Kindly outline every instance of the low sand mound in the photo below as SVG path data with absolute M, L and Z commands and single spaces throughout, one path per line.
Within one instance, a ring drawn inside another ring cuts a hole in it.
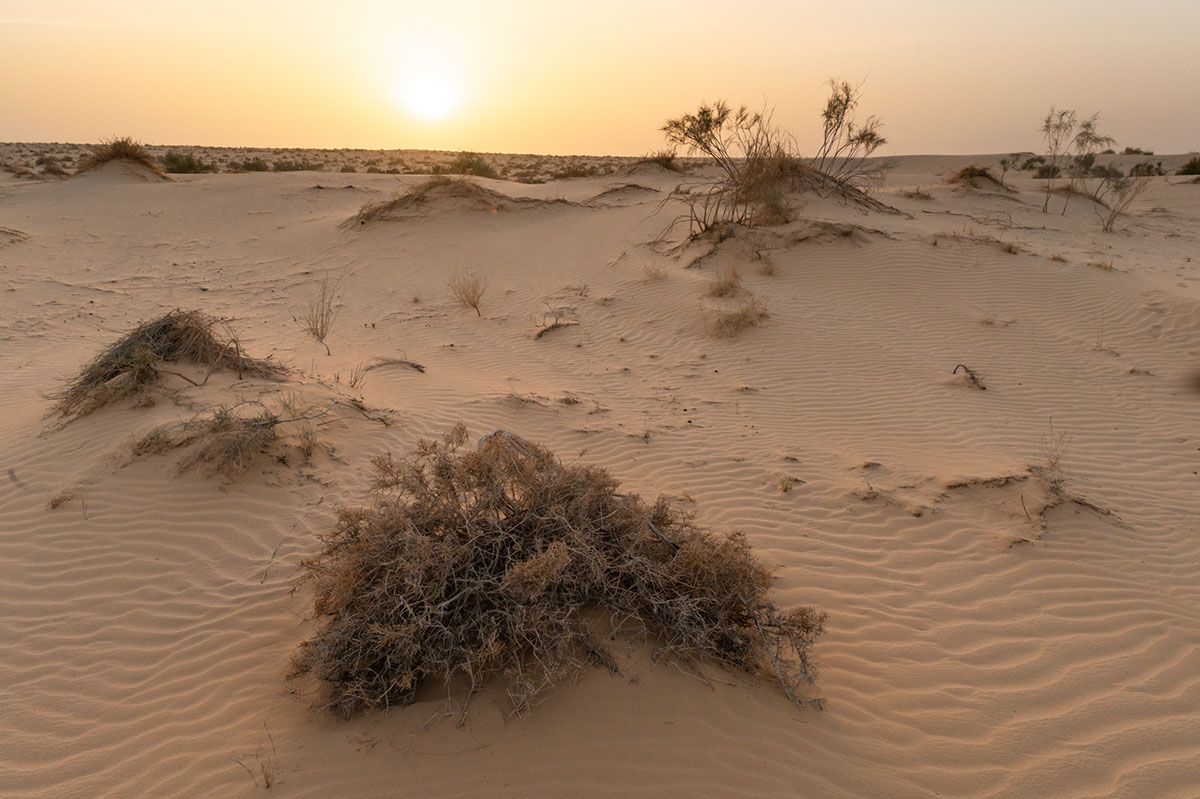
M 677 177 L 682 173 L 669 168 L 656 161 L 641 161 L 628 166 L 617 172 L 617 175 L 624 177 L 663 177 L 668 178 Z
M 434 177 L 394 199 L 368 204 L 346 221 L 346 225 L 355 226 L 384 221 L 393 221 L 428 215 L 461 212 L 482 212 L 495 213 L 557 205 L 577 205 L 564 200 L 543 200 L 525 197 L 511 197 L 468 180 Z
M 653 196 L 661 193 L 659 190 L 631 182 L 611 187 L 586 200 L 583 204 L 591 206 L 608 207 L 625 206 L 643 203 L 653 198 Z
M 82 169 L 73 176 L 73 180 L 101 181 L 119 183 L 135 182 L 148 183 L 174 182 L 170 176 L 157 172 L 150 167 L 140 162 L 122 159 L 114 159 L 87 169 Z
M 987 167 L 969 166 L 961 169 L 946 181 L 947 185 L 957 186 L 966 189 L 979 191 L 1012 193 L 1014 190 L 995 177 Z

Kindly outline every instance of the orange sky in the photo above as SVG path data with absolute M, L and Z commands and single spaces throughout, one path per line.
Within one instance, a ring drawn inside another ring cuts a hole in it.
M 987 153 L 1039 149 L 1037 126 L 1050 105 L 1102 113 L 1102 128 L 1121 143 L 1166 153 L 1200 149 L 1200 64 L 1193 33 L 1200 29 L 1200 3 L 1195 0 L 954 2 L 950 0 L 895 0 L 692 2 L 461 2 L 417 3 L 348 0 L 338 3 L 222 0 L 172 3 L 0 0 L 0 141 L 89 141 L 126 134 L 151 143 L 265 146 L 466 149 L 477 151 L 638 155 L 662 147 L 661 122 L 715 98 L 776 107 L 776 120 L 809 149 L 817 138 L 826 78 L 866 79 L 863 111 L 883 117 L 889 153 Z

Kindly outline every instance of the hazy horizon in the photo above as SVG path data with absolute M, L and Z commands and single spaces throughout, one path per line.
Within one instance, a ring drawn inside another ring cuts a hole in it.
M 474 1 L 428 5 L 352 0 L 334 7 L 314 2 L 208 3 L 202 13 L 125 0 L 112 0 L 99 11 L 91 3 L 2 0 L 0 70 L 13 78 L 0 87 L 0 101 L 7 110 L 0 141 L 86 142 L 123 134 L 154 144 L 270 148 L 470 150 L 488 152 L 634 156 L 664 147 L 661 123 L 714 99 L 774 108 L 776 122 L 811 152 L 820 134 L 820 112 L 831 76 L 864 83 L 860 115 L 882 117 L 887 144 L 878 154 L 983 154 L 1042 149 L 1037 127 L 1051 105 L 1101 114 L 1101 128 L 1119 143 L 1164 153 L 1183 153 L 1200 149 L 1200 108 L 1179 93 L 1200 84 L 1200 68 L 1190 42 L 1200 8 L 1182 0 L 1146 0 L 1134 15 L 1114 0 L 1099 0 L 1081 12 L 1075 3 L 1019 0 L 986 8 L 948 8 L 934 0 L 915 0 L 900 7 L 884 0 L 853 0 L 838 7 L 773 0 L 745 3 L 730 17 L 727 4 L 709 2 L 609 3 L 597 11 L 517 1 L 502 8 Z

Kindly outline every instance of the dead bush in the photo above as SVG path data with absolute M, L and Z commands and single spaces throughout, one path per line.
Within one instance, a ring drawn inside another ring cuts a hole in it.
M 744 535 L 707 532 L 662 498 L 650 506 L 635 495 L 619 493 L 619 484 L 602 468 L 559 463 L 548 450 L 500 430 L 482 438 L 476 451 L 462 451 L 468 435 L 460 424 L 439 442 L 421 442 L 410 460 L 376 459 L 374 484 L 379 496 L 370 507 L 343 509 L 321 552 L 303 564 L 323 627 L 294 654 L 292 677 L 311 675 L 324 685 L 323 705 L 344 715 L 414 702 L 418 690 L 430 682 L 464 687 L 463 720 L 471 695 L 492 677 L 505 680 L 514 712 L 524 712 L 542 692 L 578 671 L 588 659 L 615 666 L 593 626 L 598 611 L 616 629 L 636 631 L 656 641 L 656 654 L 694 665 L 707 660 L 778 679 L 789 698 L 802 702 L 815 674 L 809 650 L 822 629 L 824 614 L 811 608 L 781 609 L 766 598 L 772 574 L 755 558 Z
M 272 410 L 259 400 L 245 401 L 228 406 L 217 406 L 209 415 L 157 428 L 133 443 L 131 453 L 135 458 L 184 449 L 189 450 L 177 464 L 180 473 L 196 467 L 209 476 L 219 474 L 231 478 L 242 473 L 261 456 L 269 450 L 279 437 L 279 427 L 290 425 L 299 451 L 306 458 L 311 457 L 317 442 L 311 422 L 324 416 L 336 405 L 336 401 L 323 408 L 300 407 L 294 397 L 282 399 L 277 410 Z M 280 455 L 281 462 L 286 462 L 286 455 Z
M 460 270 L 455 272 L 448 283 L 448 287 L 452 297 L 463 309 L 474 309 L 481 316 L 480 302 L 487 287 L 487 282 L 486 278 L 473 272 Z
M 341 284 L 341 280 L 332 282 L 327 276 L 321 282 L 316 294 L 306 305 L 299 320 L 307 333 L 327 350 L 327 355 L 332 355 L 326 340 L 339 310 L 334 304 L 338 298 L 338 291 Z
M 50 396 L 57 401 L 53 410 L 63 417 L 78 417 L 105 405 L 131 395 L 156 382 L 162 373 L 174 374 L 196 385 L 192 378 L 162 369 L 162 363 L 187 362 L 206 368 L 208 373 L 220 368 L 235 369 L 240 377 L 246 375 L 263 378 L 278 378 L 286 372 L 282 366 L 269 360 L 251 358 L 245 355 L 237 338 L 226 324 L 199 311 L 176 310 L 142 324 L 98 355 L 61 391 Z M 216 331 L 218 327 L 223 328 L 224 335 Z

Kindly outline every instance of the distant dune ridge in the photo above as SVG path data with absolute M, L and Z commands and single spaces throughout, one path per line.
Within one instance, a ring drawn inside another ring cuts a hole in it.
M 0 797 L 281 796 L 585 796 L 1194 797 L 1200 787 L 1200 392 L 1200 193 L 1176 172 L 1191 156 L 1152 156 L 1164 166 L 1107 233 L 1090 199 L 1055 195 L 1050 213 L 1036 168 L 1002 168 L 1007 155 L 899 157 L 872 196 L 895 214 L 828 192 L 785 190 L 789 222 L 760 226 L 716 225 L 698 237 L 671 223 L 719 173 L 699 159 L 680 157 L 681 172 L 631 159 L 478 154 L 499 177 L 435 176 L 461 153 L 159 147 L 221 169 L 161 177 L 121 158 L 71 177 L 89 148 L 58 144 L 2 144 L 0 179 L 0 453 L 0 776 Z M 772 676 L 656 657 L 655 644 L 618 634 L 518 718 L 504 680 L 483 681 L 461 728 L 464 691 L 429 683 L 405 696 L 412 704 L 343 720 L 311 709 L 326 697 L 316 679 L 286 680 L 293 654 L 325 624 L 300 576 L 336 528 L 339 512 L 377 501 L 377 458 L 400 457 L 462 422 L 473 440 L 498 429 L 545 447 L 567 467 L 602 466 L 627 493 L 664 498 L 706 530 L 737 531 L 773 580 L 763 588 L 778 608 L 816 607 L 829 615 L 811 650 L 824 710 L 797 707 Z M 220 327 L 187 357 L 122 338 L 145 323 L 193 309 Z M 80 373 L 90 376 L 67 425 L 47 415 Z M 455 275 L 477 276 L 486 290 L 471 307 L 451 287 Z M 130 369 L 85 371 L 112 343 Z M 305 314 L 318 300 L 329 312 L 320 340 L 307 331 Z M 1099 155 L 1096 163 L 1130 172 L 1146 155 Z M 262 359 L 271 374 L 238 373 L 238 359 Z

